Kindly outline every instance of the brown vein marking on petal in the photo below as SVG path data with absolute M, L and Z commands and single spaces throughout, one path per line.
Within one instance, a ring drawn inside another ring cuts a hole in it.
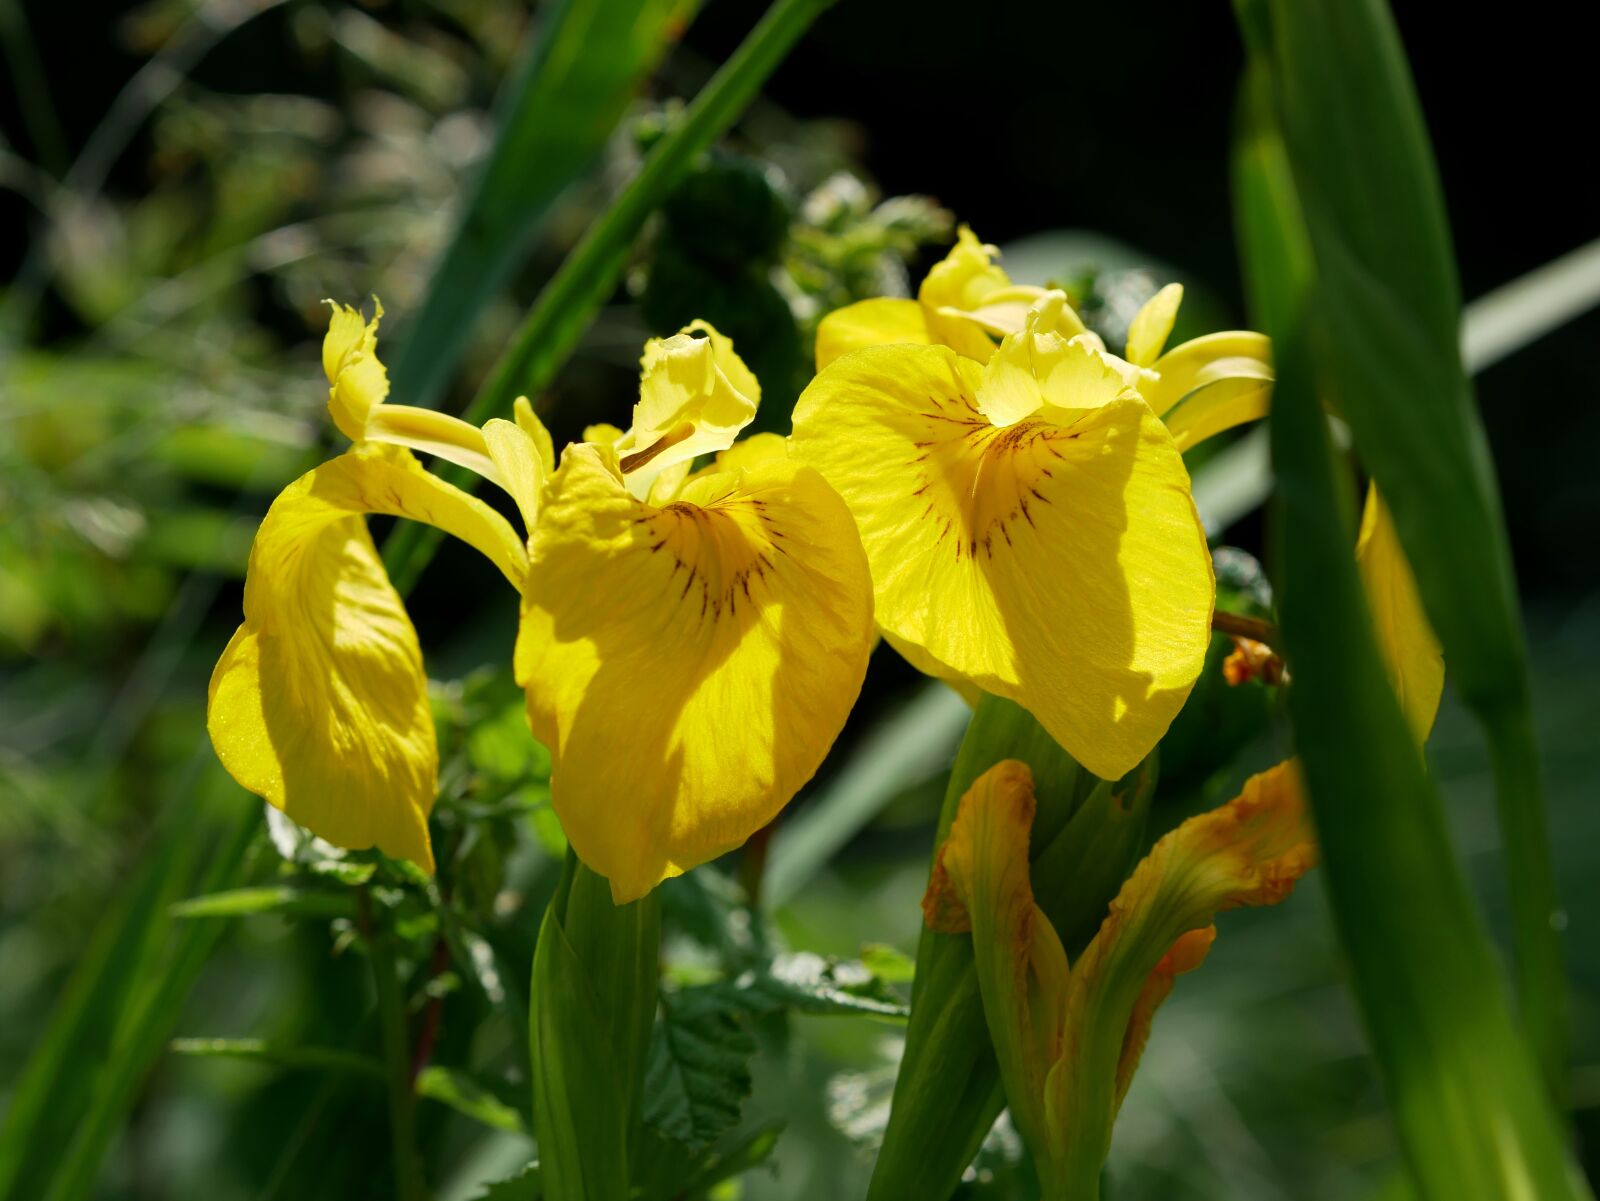
M 678 500 L 648 514 L 648 551 L 669 553 L 674 563 L 669 579 L 682 567 L 688 575 L 677 599 L 693 610 L 699 619 L 753 618 L 771 585 L 769 578 L 777 556 L 789 554 L 780 541 L 786 536 L 774 526 L 765 501 L 757 497 L 738 496 L 721 498 L 704 506 Z M 698 584 L 698 604 L 692 593 Z
M 684 441 L 695 433 L 695 426 L 690 422 L 684 421 L 674 427 L 649 447 L 621 458 L 618 464 L 625 475 L 645 465 L 667 449 Z
M 1015 545 L 1009 527 L 1019 521 L 1035 526 L 1034 506 L 1053 502 L 1036 484 L 1042 478 L 1054 478 L 1058 462 L 1068 458 L 1059 445 L 1080 438 L 1078 430 L 1044 419 L 1030 419 L 1005 426 L 995 426 L 973 408 L 963 409 L 964 417 L 952 416 L 949 402 L 937 402 L 941 411 L 921 414 L 929 425 L 929 438 L 912 440 L 918 479 L 910 494 L 926 501 L 920 520 L 939 522 L 938 543 L 953 533 L 951 551 L 957 559 L 992 559 L 1002 540 L 1007 548 Z

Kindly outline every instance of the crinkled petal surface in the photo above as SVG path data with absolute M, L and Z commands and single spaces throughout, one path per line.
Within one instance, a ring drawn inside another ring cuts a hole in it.
M 879 626 L 912 661 L 933 675 L 956 675 L 1025 706 L 1078 761 L 1103 778 L 1118 779 L 1146 755 L 1176 715 L 1203 665 L 1215 593 L 1211 561 L 1181 458 L 1162 424 L 1142 401 L 1124 398 L 1054 420 L 1024 419 L 997 427 L 976 406 L 984 369 L 944 347 L 866 349 L 836 361 L 807 388 L 796 407 L 791 452 L 827 476 L 854 513 L 873 572 Z
M 820 323 L 816 335 L 815 358 L 818 372 L 846 353 L 873 346 L 903 344 L 929 345 L 934 342 L 921 305 L 915 300 L 878 298 L 858 302 L 831 312 Z
M 421 655 L 412 625 L 382 566 L 362 515 L 368 511 L 429 519 L 491 550 L 518 574 L 519 545 L 509 526 L 486 506 L 423 471 L 407 451 L 385 448 L 346 454 L 301 476 L 273 502 L 254 541 L 246 584 L 244 622 L 228 644 L 211 678 L 207 726 L 221 762 L 238 782 L 326 840 L 350 849 L 373 847 L 433 870 L 427 820 L 436 792 L 437 753 Z
M 1445 669 L 1441 647 L 1429 624 L 1412 573 L 1387 510 L 1375 487 L 1369 488 L 1356 551 L 1359 568 L 1380 647 L 1404 715 L 1419 745 L 1426 742 L 1434 723 L 1441 698 Z
M 633 409 L 633 425 L 614 445 L 625 467 L 636 472 L 635 482 L 646 484 L 664 469 L 728 448 L 757 412 L 760 394 L 758 381 L 734 352 L 733 343 L 704 322 L 695 322 L 677 335 L 647 342 L 641 363 L 640 399 Z M 630 463 L 649 468 L 640 473 Z
M 322 354 L 325 374 L 330 386 L 329 410 L 337 428 L 355 443 L 363 440 L 370 411 L 385 402 L 389 389 L 386 370 L 376 354 L 377 333 L 383 312 L 381 304 L 375 303 L 375 313 L 370 322 L 364 320 L 361 311 L 329 300 L 331 311 L 329 328 L 325 336 Z
M 847 509 L 818 473 L 781 457 L 693 478 L 674 502 L 653 507 L 629 495 L 608 447 L 570 446 L 545 494 L 535 535 L 515 661 L 535 734 L 552 749 L 552 799 L 574 849 L 588 866 L 606 876 L 618 903 L 640 897 L 662 880 L 736 847 L 773 817 L 818 768 L 859 692 L 872 639 L 872 597 L 867 565 Z

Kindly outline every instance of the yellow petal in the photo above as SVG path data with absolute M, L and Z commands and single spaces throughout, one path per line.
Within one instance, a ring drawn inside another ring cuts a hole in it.
M 816 335 L 815 358 L 818 372 L 842 355 L 871 346 L 901 344 L 931 344 L 933 340 L 921 305 L 913 300 L 881 298 L 862 301 L 831 312 L 820 323 Z
M 1035 903 L 1030 882 L 1028 848 L 1035 807 L 1032 774 L 1025 763 L 1006 759 L 982 774 L 963 797 L 948 837 L 939 851 L 923 903 L 926 924 L 943 933 L 971 932 L 985 1015 L 1014 1120 L 1031 1147 L 1047 1144 L 1051 1121 L 1045 1107 L 1045 1082 L 1061 1053 L 1069 976 L 1067 956 L 1053 926 Z
M 382 315 L 382 306 L 374 298 L 375 312 L 370 322 L 364 323 L 360 311 L 330 300 L 331 316 L 323 347 L 323 366 L 330 386 L 329 411 L 338 429 L 354 442 L 363 441 L 369 412 L 384 402 L 388 393 L 387 373 L 377 356 L 376 345 L 377 331 Z
M 819 469 L 851 506 L 873 571 L 878 623 L 887 635 L 939 666 L 938 676 L 958 675 L 1026 707 L 1081 764 L 1104 778 L 1117 779 L 1144 758 L 1182 706 L 1204 662 L 1214 595 L 1211 561 L 1180 456 L 1159 420 L 1139 400 L 1119 399 L 1058 422 L 1034 417 L 998 428 L 976 407 L 983 367 L 942 347 L 881 347 L 837 360 L 807 388 L 796 407 L 790 453 Z
M 994 340 L 986 330 L 985 324 L 972 320 L 971 311 L 981 308 L 993 295 L 1013 287 L 1009 278 L 994 262 L 999 252 L 994 246 L 980 243 L 969 227 L 962 226 L 958 233 L 958 241 L 944 260 L 934 266 L 919 288 L 918 299 L 923 308 L 928 327 L 935 341 L 952 348 L 965 357 L 985 362 L 993 352 Z
M 220 759 L 237 781 L 328 841 L 351 849 L 377 846 L 391 856 L 410 859 L 433 870 L 426 821 L 436 792 L 437 756 L 420 650 L 405 608 L 386 576 L 362 515 L 379 513 L 428 521 L 473 543 L 518 583 L 526 569 L 524 550 L 509 525 L 486 505 L 424 471 L 407 450 L 376 446 L 342 455 L 297 479 L 274 500 L 254 540 L 246 583 L 244 620 L 212 673 L 207 726 Z
M 1173 282 L 1162 288 L 1142 306 L 1131 322 L 1126 343 L 1126 359 L 1137 366 L 1146 367 L 1152 366 L 1160 355 L 1172 330 L 1183 296 L 1183 287 Z
M 1364 509 L 1356 555 L 1380 647 L 1402 710 L 1419 745 L 1425 743 L 1432 729 L 1442 692 L 1445 667 L 1440 646 L 1429 624 L 1412 573 L 1392 521 L 1375 487 L 1370 487 Z
M 540 497 L 547 475 L 543 446 L 520 424 L 499 419 L 492 419 L 485 423 L 482 431 L 486 449 L 506 489 L 514 500 L 523 519 L 525 529 L 531 532 L 537 519 Z
M 1164 420 L 1179 449 L 1186 451 L 1218 433 L 1264 417 L 1270 406 L 1272 387 L 1271 376 L 1242 374 L 1216 379 L 1195 388 L 1166 413 Z
M 1056 420 L 1070 420 L 1070 414 L 1054 411 L 1096 408 L 1118 398 L 1135 396 L 1109 356 L 1084 337 L 1065 338 L 1056 331 L 1059 311 L 1065 306 L 1065 295 L 1051 292 L 1030 311 L 1022 331 L 1007 336 L 986 365 L 977 400 L 979 410 L 997 425 L 1008 425 L 1037 412 Z
M 555 466 L 553 440 L 548 430 L 535 412 L 527 396 L 518 396 L 513 405 L 515 423 L 532 439 L 540 457 L 546 478 L 554 472 Z M 620 431 L 615 431 L 613 438 L 620 436 Z
M 603 445 L 613 445 L 623 436 L 623 432 L 614 425 L 607 423 L 597 423 L 585 427 L 582 433 L 582 442 Z
M 635 496 L 645 496 L 651 482 L 665 469 L 729 447 L 755 414 L 759 400 L 759 384 L 733 350 L 732 343 L 702 321 L 669 338 L 648 341 L 643 355 L 639 402 L 634 407 L 632 428 L 614 444 Z
M 1247 360 L 1251 365 L 1247 368 L 1242 364 L 1236 365 L 1231 374 L 1252 374 L 1260 378 L 1271 379 L 1271 359 L 1270 340 L 1264 335 L 1248 331 L 1224 331 L 1192 339 L 1164 353 L 1152 366 L 1157 378 L 1149 383 L 1140 385 L 1142 393 L 1158 415 L 1164 415 L 1198 386 L 1217 376 L 1208 370 L 1224 360 Z
M 619 903 L 641 896 L 665 878 L 733 849 L 774 817 L 819 766 L 859 691 L 872 638 L 871 587 L 865 560 L 845 506 L 816 472 L 780 459 L 696 477 L 672 504 L 654 508 L 629 495 L 614 460 L 600 446 L 569 446 L 546 492 L 536 531 L 515 660 L 534 731 L 553 751 L 552 800 L 579 858 L 608 879 Z
M 434 410 L 402 405 L 384 404 L 368 413 L 364 430 L 364 440 L 400 446 L 434 456 L 463 467 L 504 489 L 509 487 L 488 451 L 480 428 L 455 417 Z

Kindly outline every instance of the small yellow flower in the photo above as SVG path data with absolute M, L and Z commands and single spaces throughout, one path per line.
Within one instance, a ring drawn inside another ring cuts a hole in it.
M 1008 759 L 985 772 L 964 796 L 947 840 L 940 851 L 923 905 L 928 926 L 943 933 L 971 933 L 980 992 L 1013 1119 L 1036 1159 L 1045 1201 L 1095 1197 L 1114 1122 L 1145 1045 L 1156 1010 L 1172 989 L 1176 976 L 1202 964 L 1215 937 L 1214 916 L 1230 908 L 1276 904 L 1316 860 L 1296 766 L 1289 762 L 1250 779 L 1237 799 L 1188 821 L 1160 839 L 1125 882 L 1096 936 L 1076 963 L 1070 964 L 1056 931 L 1034 901 L 1029 874 L 1028 844 L 1034 811 L 1033 781 L 1026 764 Z
M 860 688 L 872 635 L 870 578 L 848 511 L 815 471 L 788 461 L 781 438 L 732 442 L 756 411 L 757 385 L 728 340 L 704 324 L 647 345 L 634 427 L 569 449 L 556 471 L 549 435 L 523 400 L 513 421 L 491 420 L 481 429 L 432 411 L 387 404 L 387 378 L 376 352 L 377 321 L 336 305 L 323 349 L 333 419 L 356 446 L 294 482 L 272 504 L 253 545 L 243 622 L 214 670 L 207 724 L 221 760 L 238 781 L 329 841 L 433 865 L 426 820 L 436 792 L 437 754 L 417 636 L 368 535 L 364 515 L 375 512 L 425 521 L 465 540 L 490 558 L 524 598 L 514 660 L 536 730 L 552 745 L 552 801 L 580 858 L 610 880 L 617 901 L 640 897 L 662 879 L 734 847 L 772 818 L 819 766 Z M 489 506 L 423 470 L 413 449 L 470 467 L 511 495 L 529 533 L 526 540 Z M 718 464 L 690 476 L 694 456 L 719 451 Z
M 873 571 L 878 623 L 885 637 L 922 671 L 1013 699 L 1028 709 L 1077 761 L 1104 778 L 1118 779 L 1146 756 L 1180 709 L 1204 663 L 1215 593 L 1211 561 L 1180 453 L 1168 431 L 1111 357 L 1082 335 L 1066 338 L 1054 330 L 1065 298 L 1042 297 L 1022 329 L 1006 337 L 984 365 L 944 346 L 888 344 L 849 353 L 826 367 L 801 396 L 794 415 L 793 452 L 822 471 L 853 512 Z

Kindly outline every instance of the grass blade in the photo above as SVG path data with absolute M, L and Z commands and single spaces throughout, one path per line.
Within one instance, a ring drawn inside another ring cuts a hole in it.
M 391 371 L 395 392 L 414 405 L 433 405 L 454 373 L 478 316 L 522 260 L 527 244 L 559 195 L 594 162 L 642 79 L 653 71 L 676 32 L 692 15 L 697 0 L 562 0 L 532 34 L 533 43 L 501 98 L 497 137 L 449 245 L 436 266 L 422 308 L 410 319 Z
M 776 0 L 758 24 L 686 110 L 677 124 L 655 144 L 637 175 L 589 230 L 544 289 L 513 340 L 463 415 L 474 424 L 508 412 L 517 394 L 536 394 L 549 384 L 620 279 L 633 243 L 647 218 L 662 204 L 699 155 L 731 126 L 798 38 L 834 0 Z M 438 544 L 439 532 L 418 523 L 401 523 L 385 543 L 384 556 L 391 578 L 402 593 L 408 592 Z M 440 473 L 463 488 L 475 488 L 476 476 L 448 469 Z
M 1512 908 L 1522 1017 L 1543 1072 L 1558 1096 L 1566 1068 L 1566 993 L 1542 782 L 1530 713 L 1530 686 L 1515 581 L 1492 467 L 1459 352 L 1460 300 L 1445 213 L 1428 139 L 1397 33 L 1383 0 L 1272 0 L 1272 63 L 1284 137 L 1317 273 L 1307 330 L 1317 362 L 1329 370 L 1316 381 L 1349 424 L 1357 450 L 1388 501 L 1460 696 L 1484 725 L 1490 746 Z

